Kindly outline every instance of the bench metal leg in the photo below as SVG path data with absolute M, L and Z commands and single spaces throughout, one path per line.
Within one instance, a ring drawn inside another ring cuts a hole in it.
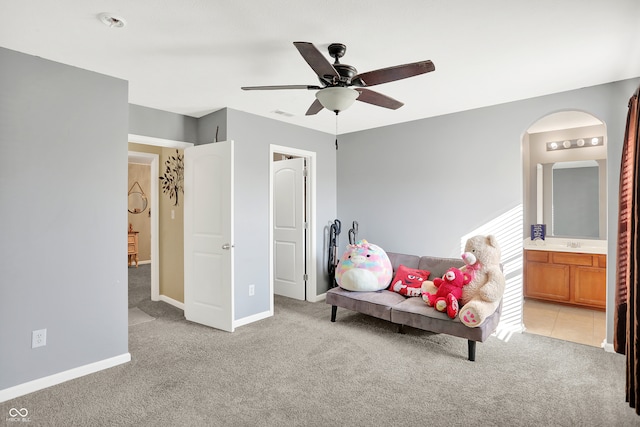
M 468 360 L 471 361 L 475 361 L 476 347 L 476 341 L 468 340 Z
M 404 330 L 403 326 L 405 325 L 399 324 L 398 327 L 398 333 L 403 334 L 405 333 Z
M 337 310 L 337 306 L 333 305 L 332 304 L 331 315 L 331 322 L 335 322 L 336 318 Z

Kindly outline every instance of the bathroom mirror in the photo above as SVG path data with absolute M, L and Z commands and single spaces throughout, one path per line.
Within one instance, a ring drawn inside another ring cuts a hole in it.
M 542 211 L 542 223 L 547 224 L 547 236 L 589 239 L 606 239 L 605 214 L 603 207 L 606 202 L 605 172 L 606 162 L 588 159 L 587 161 L 573 161 L 539 164 L 537 170 L 540 175 L 537 180 L 542 191 L 538 198 L 539 208 L 538 212 Z
M 148 203 L 147 198 L 143 193 L 137 192 L 133 192 L 128 194 L 128 212 L 135 214 L 139 214 L 145 211 L 147 207 Z
M 148 205 L 148 201 L 146 196 L 139 183 L 136 181 L 131 187 L 128 193 L 128 212 L 134 214 L 139 214 L 145 211 Z

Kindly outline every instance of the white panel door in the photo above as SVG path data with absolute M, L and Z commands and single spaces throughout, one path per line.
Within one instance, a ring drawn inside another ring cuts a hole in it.
M 273 174 L 274 186 L 274 204 L 273 208 L 274 236 L 274 293 L 280 295 L 305 301 L 305 225 L 304 168 L 304 158 L 296 158 L 274 162 Z
M 234 285 L 233 276 L 233 141 L 227 141 L 190 147 L 185 149 L 184 164 L 184 274 L 184 282 L 185 316 L 187 320 L 231 332 L 233 331 L 233 289 Z

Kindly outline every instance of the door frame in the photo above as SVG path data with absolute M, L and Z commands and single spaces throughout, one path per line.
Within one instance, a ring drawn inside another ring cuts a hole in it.
M 151 205 L 152 212 L 157 212 L 151 218 L 151 301 L 163 301 L 176 307 L 183 310 L 184 308 L 183 304 L 170 298 L 160 295 L 159 288 L 159 196 L 158 180 L 159 174 L 159 156 L 153 153 L 135 152 L 129 151 L 128 160 L 134 152 L 135 156 L 149 159 L 155 155 L 155 167 L 153 158 L 150 162 L 151 166 L 151 194 L 153 194 Z M 134 134 L 128 134 L 128 140 L 127 144 L 132 143 L 169 148 L 182 149 L 196 145 L 192 143 Z
M 307 159 L 303 157 L 292 156 L 276 153 L 272 164 L 274 180 L 274 224 L 273 228 L 274 238 L 274 296 L 276 284 L 278 288 L 278 295 L 286 296 L 298 300 L 306 300 L 306 284 L 309 278 L 305 279 L 304 274 L 308 275 L 306 262 L 307 254 L 308 230 L 304 227 L 308 221 L 306 189 L 306 181 Z M 286 207 L 293 210 L 293 214 L 289 219 L 293 221 L 286 226 L 277 228 L 275 223 L 286 210 L 287 215 L 291 213 L 289 209 L 278 210 L 283 197 L 293 204 Z M 280 251 L 286 247 L 293 248 L 292 259 Z M 283 189 L 282 184 L 293 186 L 291 193 Z M 280 181 L 283 176 L 286 181 Z M 302 266 L 297 262 L 302 261 Z
M 308 279 L 306 282 L 306 301 L 315 302 L 319 300 L 317 296 L 317 288 L 316 243 L 317 239 L 316 226 L 316 153 L 309 151 L 280 145 L 270 144 L 269 154 L 269 267 L 270 305 L 270 312 L 274 313 L 274 282 L 273 278 L 274 270 L 273 266 L 274 258 L 273 211 L 274 201 L 273 158 L 275 153 L 279 153 L 299 157 L 303 157 L 306 159 L 307 171 L 305 207 L 308 213 L 307 222 L 307 236 L 305 248 L 307 254 L 305 262 Z

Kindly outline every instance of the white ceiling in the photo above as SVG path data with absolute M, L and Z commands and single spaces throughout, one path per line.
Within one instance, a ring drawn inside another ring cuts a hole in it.
M 318 84 L 317 78 L 292 44 L 293 40 L 313 42 L 324 54 L 329 43 L 338 42 L 348 45 L 343 62 L 354 66 L 361 72 L 430 58 L 437 68 L 431 73 L 373 88 L 406 104 L 394 111 L 359 102 L 339 115 L 338 133 L 345 133 L 533 97 L 640 76 L 640 0 L 411 0 L 399 1 L 363 0 L 252 0 L 91 0 L 7 0 L 0 2 L 0 46 L 128 80 L 130 103 L 197 117 L 228 107 L 334 134 L 336 130 L 336 116 L 325 109 L 311 118 L 304 115 L 314 98 L 314 91 L 301 90 L 273 91 L 241 91 L 240 86 L 295 84 Z M 128 24 L 122 29 L 108 28 L 96 18 L 103 11 L 123 17 Z

